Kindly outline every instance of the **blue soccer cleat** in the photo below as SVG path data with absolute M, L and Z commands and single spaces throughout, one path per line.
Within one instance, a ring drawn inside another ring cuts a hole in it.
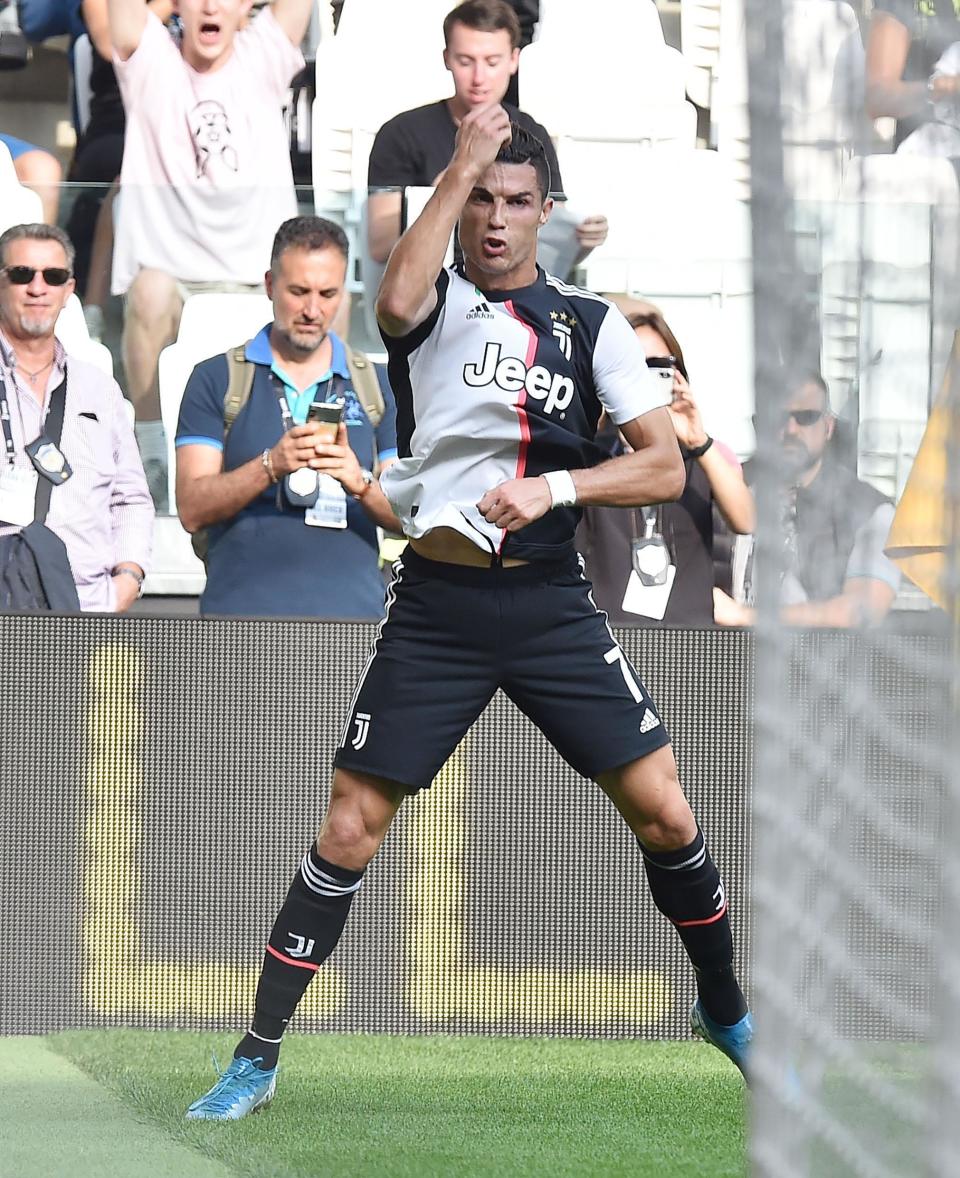
M 263 1070 L 256 1066 L 256 1061 L 244 1058 L 234 1058 L 224 1072 L 219 1072 L 219 1080 L 208 1092 L 190 1105 L 186 1113 L 186 1120 L 236 1120 L 260 1110 L 274 1097 L 278 1068 Z
M 694 1034 L 714 1046 L 728 1057 L 747 1079 L 747 1058 L 753 1034 L 752 1015 L 748 1012 L 733 1026 L 725 1026 L 716 1022 L 707 1015 L 698 998 L 691 1011 L 691 1027 Z

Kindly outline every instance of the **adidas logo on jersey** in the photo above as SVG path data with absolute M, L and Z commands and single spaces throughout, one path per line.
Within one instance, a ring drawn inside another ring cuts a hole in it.
M 527 366 L 521 359 L 509 356 L 501 358 L 501 344 L 487 342 L 481 364 L 465 364 L 463 371 L 463 381 L 470 387 L 483 387 L 492 383 L 507 392 L 519 392 L 524 389 L 530 397 L 544 402 L 544 412 L 550 414 L 555 410 L 564 411 L 572 402 L 575 390 L 573 380 L 550 371 L 541 365 Z
M 466 320 L 469 321 L 481 319 L 493 319 L 494 315 L 486 302 L 481 302 L 470 310 L 466 315 Z
M 646 733 L 659 726 L 661 722 L 657 716 L 653 713 L 651 709 L 647 708 L 641 721 L 639 729 L 641 733 Z

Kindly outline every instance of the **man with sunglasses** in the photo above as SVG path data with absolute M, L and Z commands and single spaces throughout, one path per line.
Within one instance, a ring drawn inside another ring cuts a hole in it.
M 55 335 L 56 319 L 73 290 L 73 247 L 63 230 L 43 223 L 13 226 L 0 236 L 0 610 L 82 610 L 124 612 L 139 597 L 150 553 L 154 511 L 126 406 L 116 382 L 99 370 L 67 354 Z
M 830 444 L 837 422 L 830 409 L 828 388 L 820 373 L 810 372 L 797 377 L 780 423 L 778 469 L 783 473 L 782 518 L 785 555 L 781 599 L 781 619 L 788 624 L 812 627 L 851 627 L 879 624 L 888 612 L 899 589 L 900 573 L 883 551 L 894 513 L 893 504 L 839 460 Z M 731 620 L 734 624 L 753 621 L 752 609 Z M 749 483 L 755 465 L 752 461 L 743 468 Z

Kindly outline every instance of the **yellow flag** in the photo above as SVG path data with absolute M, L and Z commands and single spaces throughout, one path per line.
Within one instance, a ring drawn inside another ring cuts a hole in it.
M 885 551 L 907 577 L 943 609 L 954 612 L 957 594 L 950 590 L 950 566 L 955 562 L 959 504 L 952 503 L 948 483 L 950 458 L 957 462 L 960 439 L 960 334 L 958 330 L 941 391 L 933 407 L 907 483 L 895 513 Z M 955 467 L 953 477 L 960 485 L 960 473 Z

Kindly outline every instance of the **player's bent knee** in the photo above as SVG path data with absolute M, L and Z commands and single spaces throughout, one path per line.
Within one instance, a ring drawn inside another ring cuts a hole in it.
M 403 797 L 403 789 L 388 782 L 336 770 L 330 804 L 317 841 L 317 852 L 331 863 L 357 870 L 363 869 L 377 853 Z
M 697 824 L 681 787 L 672 750 L 667 746 L 600 778 L 599 782 L 611 798 L 637 838 L 652 850 L 668 850 L 686 846 L 696 834 Z
M 689 845 L 696 835 L 697 829 L 696 821 L 688 804 L 681 794 L 679 799 L 666 800 L 654 814 L 646 815 L 632 828 L 639 840 L 644 846 L 653 851 L 669 851 Z

